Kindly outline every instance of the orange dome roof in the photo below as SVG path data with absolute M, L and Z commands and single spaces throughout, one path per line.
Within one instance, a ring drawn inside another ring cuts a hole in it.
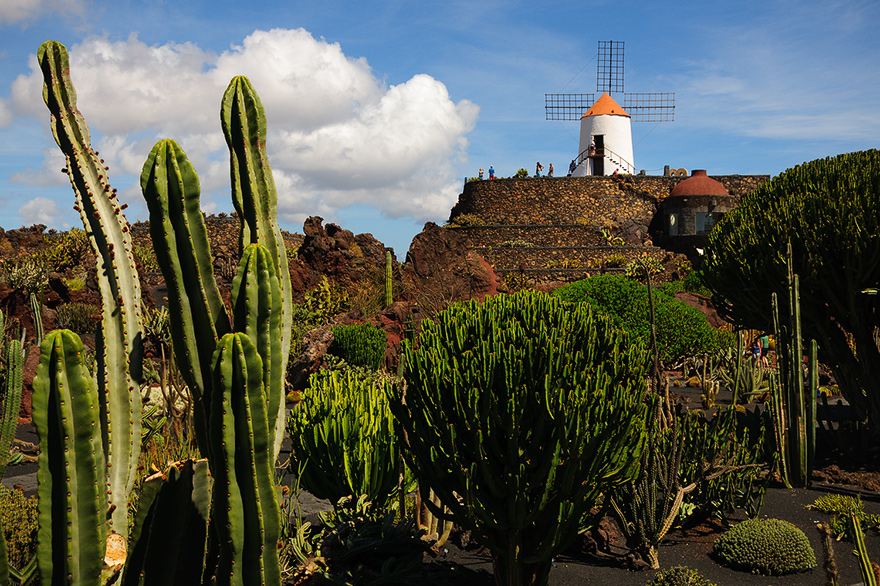
M 727 189 L 719 182 L 708 177 L 706 170 L 694 170 L 692 176 L 682 181 L 674 187 L 670 195 L 675 196 L 720 195 L 726 196 L 729 195 Z
M 592 116 L 603 115 L 619 115 L 629 117 L 631 116 L 614 100 L 610 97 L 608 93 L 603 93 L 600 97 L 586 113 L 581 118 Z

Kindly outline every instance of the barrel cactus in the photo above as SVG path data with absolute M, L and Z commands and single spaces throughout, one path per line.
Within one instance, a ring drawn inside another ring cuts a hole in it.
M 816 566 L 816 562 L 814 552 L 804 532 L 785 520 L 753 518 L 745 521 L 733 527 L 720 536 L 715 542 L 713 552 L 724 564 L 736 569 L 762 574 L 775 575 L 782 575 L 806 571 Z
M 410 446 L 405 455 L 418 478 L 423 500 L 437 517 L 450 518 L 450 514 L 429 500 L 432 489 L 455 520 L 492 551 L 497 584 L 547 584 L 552 557 L 572 542 L 583 519 L 604 491 L 634 477 L 644 438 L 646 350 L 584 304 L 568 304 L 539 292 L 526 291 L 512 295 L 494 295 L 481 304 L 475 301 L 455 304 L 423 323 L 417 341 L 405 344 L 406 393 L 393 399 L 392 407 Z

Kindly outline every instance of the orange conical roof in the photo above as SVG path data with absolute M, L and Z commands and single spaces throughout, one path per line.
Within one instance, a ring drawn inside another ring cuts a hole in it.
M 600 97 L 586 113 L 582 117 L 602 115 L 619 115 L 629 117 L 631 116 L 607 93 L 603 93 Z

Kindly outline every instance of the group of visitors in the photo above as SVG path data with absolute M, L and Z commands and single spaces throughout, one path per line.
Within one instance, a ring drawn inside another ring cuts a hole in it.
M 490 180 L 495 178 L 495 172 L 494 168 L 491 164 L 488 170 L 488 177 Z M 483 180 L 484 178 L 484 171 L 481 167 L 479 170 L 479 180 Z
M 538 161 L 536 165 L 536 170 L 535 177 L 541 177 L 541 172 L 545 167 Z M 547 177 L 553 177 L 554 173 L 554 168 L 552 163 L 550 163 L 547 175 Z

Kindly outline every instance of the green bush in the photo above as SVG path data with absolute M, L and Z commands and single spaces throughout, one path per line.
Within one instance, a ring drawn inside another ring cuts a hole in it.
M 561 287 L 552 294 L 568 302 L 587 302 L 599 310 L 609 315 L 620 326 L 646 342 L 650 342 L 650 316 L 647 287 L 621 275 L 599 275 Z M 685 357 L 701 354 L 713 354 L 719 350 L 719 334 L 711 327 L 703 314 L 698 310 L 678 301 L 656 288 L 653 290 L 658 344 L 661 362 L 670 363 Z
M 529 173 L 526 169 L 522 168 L 521 168 L 514 174 L 514 178 L 527 178 L 529 177 Z
M 338 325 L 331 328 L 334 338 L 328 352 L 341 358 L 354 366 L 363 366 L 376 370 L 381 369 L 387 344 L 387 335 L 385 331 L 368 324 Z
M 716 585 L 700 575 L 697 571 L 683 566 L 677 566 L 667 570 L 661 571 L 656 574 L 653 579 L 646 584 L 646 586 L 716 586 Z
M 399 475 L 399 442 L 394 427 L 388 401 L 389 385 L 387 381 L 376 382 L 353 374 L 334 371 L 320 371 L 312 375 L 309 389 L 288 419 L 287 428 L 292 441 L 289 471 L 299 475 L 302 487 L 317 498 L 326 499 L 334 503 L 347 496 L 365 497 L 381 509 L 389 504 L 397 493 Z
M 747 520 L 733 527 L 720 536 L 714 543 L 713 552 L 724 564 L 736 569 L 762 574 L 782 575 L 806 571 L 814 567 L 816 563 L 814 552 L 804 532 L 788 522 L 780 519 L 764 519 L 756 518 Z
M 417 341 L 405 341 L 406 398 L 397 395 L 390 405 L 410 444 L 404 455 L 418 477 L 423 500 L 434 514 L 441 514 L 438 506 L 427 503 L 430 488 L 462 528 L 470 530 L 491 553 L 499 584 L 546 583 L 553 556 L 574 541 L 584 517 L 604 493 L 636 476 L 644 434 L 645 407 L 641 399 L 645 391 L 648 358 L 643 345 L 583 304 L 567 304 L 544 293 L 525 291 L 512 295 L 492 295 L 481 303 L 474 301 L 453 304 L 429 320 L 423 320 Z
M 27 498 L 21 490 L 10 490 L 0 484 L 0 515 L 7 547 L 8 561 L 11 566 L 19 570 L 23 569 L 36 554 L 38 525 L 37 498 Z
M 76 302 L 59 305 L 56 311 L 56 327 L 60 329 L 68 329 L 79 334 L 93 334 L 101 318 L 101 308 L 92 304 Z
M 862 502 L 859 496 L 851 496 L 831 493 L 820 497 L 806 508 L 832 515 L 829 525 L 833 535 L 839 539 L 844 538 L 850 539 L 849 530 L 849 515 L 855 515 L 859 519 L 862 530 L 880 527 L 880 515 L 868 514 L 864 511 Z

